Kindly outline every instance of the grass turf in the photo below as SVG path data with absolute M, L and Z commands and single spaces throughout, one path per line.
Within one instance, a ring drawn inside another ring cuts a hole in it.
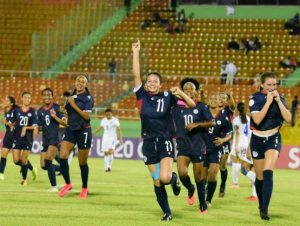
M 55 193 L 46 193 L 50 185 L 45 171 L 39 170 L 37 181 L 32 182 L 30 172 L 27 186 L 23 188 L 20 184 L 21 178 L 18 167 L 13 165 L 11 155 L 9 155 L 4 181 L 0 181 L 0 226 L 12 225 L 33 226 L 61 225 L 65 226 L 88 225 L 120 225 L 125 226 L 137 225 L 146 226 L 165 225 L 166 223 L 160 221 L 162 214 L 154 196 L 152 181 L 148 172 L 142 161 L 126 160 L 114 160 L 113 171 L 105 174 L 103 167 L 103 159 L 97 158 L 89 159 L 90 172 L 89 185 L 90 192 L 87 200 L 79 200 L 78 195 L 81 185 L 80 174 L 77 159 L 73 159 L 71 167 L 71 179 L 74 185 L 72 190 L 65 198 L 61 198 Z M 300 176 L 299 171 L 287 170 L 275 170 L 274 183 L 274 190 L 269 211 L 271 218 L 271 222 L 264 222 L 259 218 L 257 206 L 257 202 L 246 201 L 245 198 L 251 194 L 250 185 L 246 177 L 240 174 L 240 189 L 231 189 L 231 175 L 229 166 L 227 189 L 225 198 L 219 198 L 217 189 L 212 202 L 213 206 L 207 215 L 199 215 L 197 201 L 193 207 L 186 204 L 187 191 L 183 188 L 179 197 L 174 197 L 169 185 L 167 189 L 169 197 L 169 202 L 173 212 L 173 220 L 167 225 L 272 225 L 276 226 L 291 225 L 299 225 L 300 219 L 299 211 L 300 203 L 299 189 L 300 185 Z M 37 166 L 39 162 L 37 154 L 30 156 L 32 164 Z M 59 184 L 64 184 L 61 176 L 57 178 Z

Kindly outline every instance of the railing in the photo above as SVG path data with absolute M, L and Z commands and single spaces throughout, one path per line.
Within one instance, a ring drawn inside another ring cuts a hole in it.
M 298 5 L 300 4 L 300 0 L 178 0 L 179 4 L 228 4 L 247 5 Z
M 71 10 L 69 14 L 49 25 L 46 32 L 37 32 L 32 35 L 32 70 L 46 70 L 50 67 L 62 56 L 76 45 L 81 40 L 90 33 L 97 27 L 105 21 L 119 8 L 123 5 L 123 0 L 117 0 L 107 1 L 99 0 L 82 0 L 82 3 L 75 8 Z

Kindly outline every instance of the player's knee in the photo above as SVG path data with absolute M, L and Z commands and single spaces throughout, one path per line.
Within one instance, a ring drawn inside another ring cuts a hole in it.
M 14 164 L 17 165 L 21 165 L 21 161 L 19 160 L 14 160 Z
M 170 183 L 171 177 L 167 175 L 161 175 L 160 178 L 161 183 L 164 184 L 169 184 Z

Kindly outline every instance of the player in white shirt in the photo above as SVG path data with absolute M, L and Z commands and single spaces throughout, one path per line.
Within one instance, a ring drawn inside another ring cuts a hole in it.
M 251 135 L 250 122 L 250 118 L 246 115 L 245 110 L 245 104 L 241 102 L 237 105 L 237 109 L 239 113 L 239 115 L 233 119 L 233 125 L 235 132 L 233 147 L 231 151 L 232 161 L 232 171 L 233 187 L 239 188 L 238 176 L 242 163 L 242 173 L 250 179 L 252 186 L 252 195 L 247 200 L 257 200 L 257 196 L 255 188 L 255 180 L 256 176 L 254 172 L 252 171 L 253 161 L 252 162 L 249 146 Z
M 117 144 L 122 144 L 123 142 L 122 134 L 121 133 L 120 124 L 119 120 L 115 117 L 113 117 L 113 114 L 111 109 L 106 109 L 105 114 L 106 116 L 102 120 L 99 127 L 94 131 L 94 135 L 102 129 L 104 130 L 102 140 L 101 151 L 104 152 L 104 158 L 105 170 L 106 172 L 110 172 L 112 167 L 113 155 L 113 153 Z

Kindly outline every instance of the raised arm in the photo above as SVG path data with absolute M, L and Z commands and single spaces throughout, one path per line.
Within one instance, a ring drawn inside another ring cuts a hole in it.
M 135 85 L 135 87 L 139 87 L 142 83 L 140 72 L 139 54 L 140 50 L 140 41 L 138 40 L 137 42 L 132 44 L 133 58 L 133 70 Z
M 235 101 L 233 97 L 232 92 L 228 92 L 230 93 L 227 93 L 228 99 L 228 105 L 230 109 L 232 112 L 235 111 L 236 105 Z
M 267 95 L 267 100 L 263 107 L 259 112 L 255 112 L 251 113 L 251 116 L 256 125 L 258 125 L 262 122 L 268 111 L 271 104 L 272 104 L 274 96 L 273 96 L 272 92 L 269 92 Z
M 178 87 L 172 87 L 170 90 L 173 94 L 174 95 L 178 97 L 183 99 L 186 103 L 188 106 L 188 107 L 192 108 L 196 106 L 195 102 L 187 95 Z

